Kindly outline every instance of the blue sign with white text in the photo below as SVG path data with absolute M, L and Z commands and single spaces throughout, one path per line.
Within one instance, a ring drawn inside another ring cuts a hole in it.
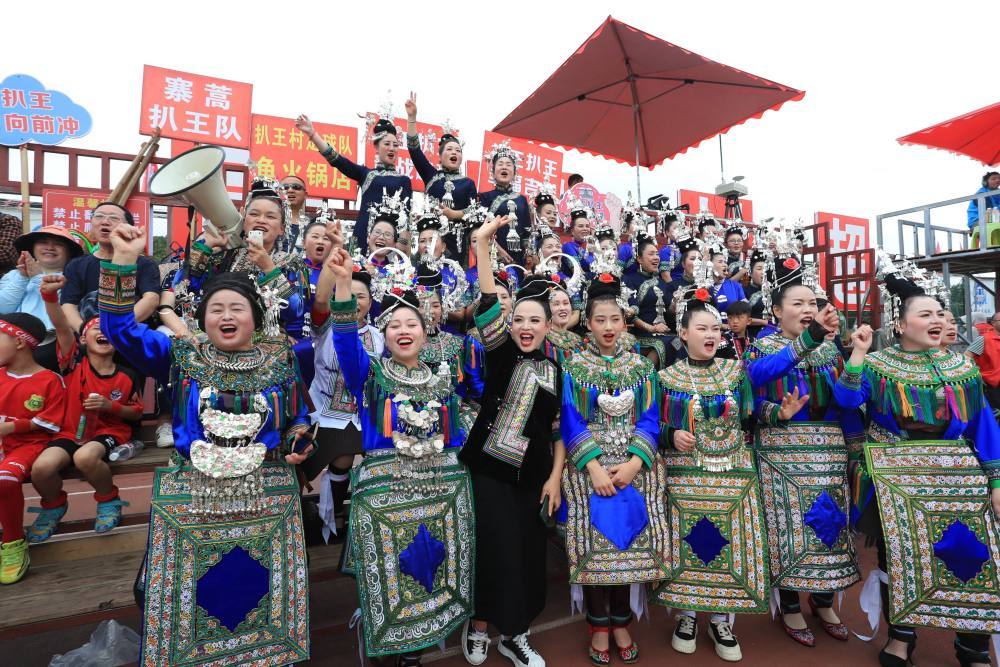
M 90 131 L 92 122 L 89 112 L 61 92 L 47 89 L 40 81 L 28 75 L 17 74 L 6 77 L 0 84 L 0 145 L 17 146 L 30 142 L 46 145 L 56 145 L 67 139 L 82 137 Z

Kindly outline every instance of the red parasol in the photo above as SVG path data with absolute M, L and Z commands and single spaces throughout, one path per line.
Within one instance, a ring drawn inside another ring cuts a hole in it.
M 897 139 L 900 144 L 921 145 L 945 150 L 973 158 L 988 166 L 1000 164 L 1000 102 L 945 121 Z
M 747 73 L 703 57 L 610 17 L 533 93 L 494 128 L 494 132 L 591 153 L 638 166 L 653 167 L 718 134 L 791 100 L 802 100 L 804 92 Z

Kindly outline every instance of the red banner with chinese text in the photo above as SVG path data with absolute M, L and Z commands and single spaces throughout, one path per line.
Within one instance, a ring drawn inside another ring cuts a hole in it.
M 215 145 L 247 148 L 250 142 L 252 85 L 214 77 L 170 70 L 144 64 L 140 126 L 140 134 L 151 135 L 155 127 L 160 127 L 162 137 Z
M 253 114 L 250 153 L 251 158 L 256 164 L 257 174 L 261 177 L 280 179 L 290 175 L 298 176 L 306 183 L 308 195 L 312 197 L 354 200 L 357 196 L 358 184 L 329 165 L 310 140 L 296 128 L 292 119 L 257 114 Z M 314 122 L 315 129 L 327 143 L 347 159 L 357 162 L 358 128 Z
M 423 182 L 413 165 L 412 159 L 409 152 L 406 148 L 407 143 L 406 136 L 407 119 L 398 117 L 393 119 L 400 145 L 397 155 L 397 170 L 411 179 L 412 189 L 421 192 L 425 189 Z M 437 169 L 440 164 L 440 158 L 438 150 L 438 142 L 444 131 L 443 126 L 418 121 L 416 125 L 421 148 L 430 163 Z M 365 166 L 372 168 L 375 163 L 376 152 L 373 144 L 366 132 L 365 141 Z M 378 114 L 368 114 L 378 119 Z
M 484 135 L 482 154 L 483 158 L 477 182 L 477 192 L 491 191 L 495 187 L 488 157 L 492 150 L 494 144 L 501 144 L 506 138 L 518 157 L 514 186 L 514 190 L 525 195 L 530 199 L 537 193 L 542 183 L 549 181 L 557 191 L 561 186 L 560 179 L 563 174 L 563 152 L 522 139 L 511 138 L 487 130 Z
M 709 193 L 680 189 L 678 193 L 676 205 L 688 204 L 692 215 L 697 214 L 703 210 L 707 210 L 715 217 L 719 219 L 725 218 L 725 210 L 726 198 Z M 753 221 L 753 205 L 750 199 L 740 197 L 740 202 L 743 221 Z
M 42 215 L 43 225 L 60 227 L 90 236 L 92 211 L 101 202 L 107 200 L 109 194 L 46 187 L 43 191 L 43 210 Z M 132 213 L 136 227 L 147 230 L 149 248 L 151 248 L 152 229 L 150 223 L 150 198 L 144 195 L 133 195 L 126 203 L 126 209 Z
M 815 243 L 819 247 L 826 246 L 829 253 L 841 253 L 870 248 L 870 227 L 868 219 L 825 212 L 816 212 L 814 218 L 817 228 Z M 840 264 L 833 269 L 840 277 L 857 276 L 859 280 L 843 283 L 839 282 L 828 288 L 827 261 L 819 261 L 820 283 L 827 288 L 831 303 L 837 308 L 842 309 L 848 306 L 856 306 L 861 295 L 869 289 L 868 282 L 859 279 L 871 273 L 872 269 L 864 255 L 848 255 L 833 259 Z

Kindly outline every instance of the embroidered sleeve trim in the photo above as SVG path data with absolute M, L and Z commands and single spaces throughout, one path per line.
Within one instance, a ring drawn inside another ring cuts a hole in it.
M 330 300 L 330 315 L 329 320 L 333 325 L 355 324 L 357 321 L 357 299 L 353 294 L 350 300 L 342 301 Z
M 136 290 L 137 270 L 137 265 L 119 265 L 106 261 L 102 261 L 99 283 L 99 304 L 101 309 L 116 312 L 131 312 L 134 307 Z
M 655 454 L 655 443 L 651 443 L 643 434 L 635 433 L 632 438 L 628 448 L 628 452 L 640 457 L 643 461 L 647 468 L 651 469 L 653 465 L 653 461 Z

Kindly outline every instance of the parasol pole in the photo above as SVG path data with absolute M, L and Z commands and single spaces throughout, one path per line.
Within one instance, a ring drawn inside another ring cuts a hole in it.
M 640 173 L 640 157 L 639 134 L 639 108 L 638 103 L 634 101 L 633 108 L 634 133 L 635 149 L 636 174 L 637 186 L 636 184 L 637 196 L 636 201 L 641 204 L 642 200 L 641 196 Z
M 23 233 L 28 234 L 31 230 L 31 213 L 30 192 L 29 177 L 28 143 L 20 145 L 21 197 L 22 195 L 22 225 Z

